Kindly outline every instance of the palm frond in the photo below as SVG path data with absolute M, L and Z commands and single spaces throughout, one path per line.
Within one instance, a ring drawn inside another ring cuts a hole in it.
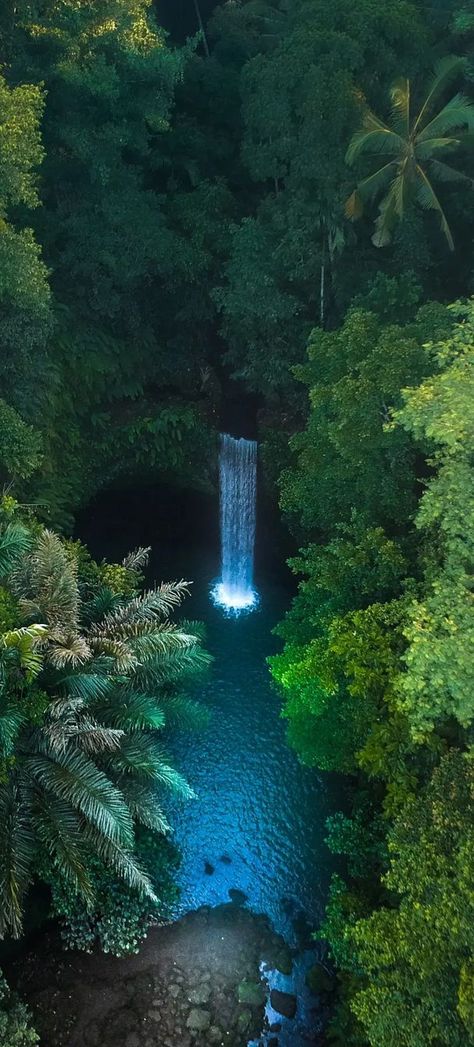
M 121 781 L 121 785 L 126 801 L 135 820 L 147 828 L 162 835 L 170 833 L 170 825 L 157 799 L 156 788 L 148 786 L 129 778 L 124 777 Z
M 353 135 L 345 157 L 346 163 L 351 166 L 364 154 L 385 154 L 393 156 L 399 155 L 403 152 L 404 146 L 403 138 L 387 126 L 377 117 L 371 111 L 367 111 L 364 116 L 363 127 Z
M 429 172 L 437 179 L 444 182 L 463 182 L 469 184 L 472 188 L 474 185 L 474 180 L 462 172 L 440 161 L 434 160 L 429 161 Z
M 134 685 L 139 689 L 152 693 L 160 686 L 182 684 L 189 678 L 196 678 L 199 674 L 203 674 L 207 671 L 209 664 L 209 656 L 198 646 L 185 651 L 178 651 L 174 653 L 169 653 L 166 657 L 156 656 L 148 659 L 146 663 L 137 665 L 134 675 Z
M 91 665 L 90 671 L 87 667 L 82 671 L 77 670 L 58 677 L 55 681 L 56 690 L 61 694 L 66 695 L 70 698 L 80 698 L 83 702 L 90 704 L 104 699 L 109 693 L 114 684 L 110 676 L 104 672 L 97 671 L 98 665 L 97 661 Z
M 438 151 L 449 152 L 454 150 L 470 137 L 465 133 L 460 132 L 456 137 L 444 136 L 433 138 L 428 138 L 422 141 L 418 140 L 416 147 L 416 153 L 418 160 L 427 160 L 431 159 L 432 155 Z
M 352 220 L 362 217 L 363 212 L 363 205 L 366 200 L 370 200 L 376 196 L 379 192 L 385 188 L 389 179 L 393 174 L 396 167 L 396 161 L 389 161 L 386 165 L 358 183 L 357 187 L 346 202 L 345 209 L 346 216 Z
M 117 690 L 108 704 L 100 706 L 97 712 L 103 722 L 123 731 L 132 732 L 145 729 L 151 729 L 160 730 L 165 724 L 165 715 L 156 698 L 149 695 L 121 688 Z
M 90 636 L 112 636 L 116 634 L 117 628 L 124 624 L 149 620 L 158 617 L 165 617 L 175 608 L 180 605 L 184 597 L 189 594 L 190 583 L 182 580 L 178 582 L 163 583 L 157 588 L 147 591 L 133 599 L 128 600 L 111 613 L 105 616 L 103 621 L 92 626 L 90 630 Z
M 14 745 L 21 727 L 25 721 L 24 715 L 19 706 L 8 703 L 4 705 L 2 701 L 0 705 L 0 757 L 4 759 L 12 754 Z
M 7 631 L 0 636 L 0 650 L 13 650 L 17 653 L 19 665 L 25 670 L 29 680 L 33 680 L 39 673 L 43 666 L 43 658 L 44 642 L 48 633 L 47 625 L 34 624 L 30 626 L 20 627 L 16 629 Z
M 439 214 L 441 228 L 447 240 L 450 250 L 454 250 L 454 243 L 448 223 L 442 207 L 428 178 L 421 166 L 417 165 L 417 172 L 419 179 L 419 183 L 417 191 L 417 198 L 419 202 L 424 209 L 429 209 L 434 210 Z
M 124 558 L 121 565 L 128 570 L 137 572 L 145 568 L 148 564 L 151 547 L 138 547 L 138 548 L 128 553 Z
M 148 780 L 167 787 L 176 793 L 189 799 L 194 797 L 194 792 L 182 774 L 170 765 L 162 748 L 155 742 L 153 738 L 142 733 L 129 737 L 125 737 L 119 751 L 108 758 L 107 765 L 115 774 L 128 775 L 144 780 Z
M 207 629 L 205 624 L 202 620 L 186 619 L 181 619 L 179 627 L 180 631 L 193 635 L 201 642 L 205 641 L 207 637 Z
M 27 773 L 34 782 L 57 797 L 65 800 L 76 809 L 106 838 L 128 846 L 133 846 L 133 830 L 129 812 L 120 792 L 99 768 L 83 753 L 75 749 L 64 752 L 53 750 L 45 738 L 41 744 L 41 752 L 29 756 L 25 761 Z
M 185 728 L 202 729 L 208 724 L 210 716 L 209 709 L 199 702 L 190 698 L 186 695 L 172 694 L 165 699 L 164 708 L 167 726 Z
M 458 56 L 449 55 L 443 57 L 435 66 L 432 79 L 428 87 L 424 102 L 416 119 L 414 126 L 414 133 L 417 134 L 422 128 L 424 121 L 427 117 L 433 104 L 436 99 L 454 79 L 462 73 L 466 65 L 466 58 Z
M 83 603 L 82 610 L 82 620 L 89 623 L 99 621 L 107 615 L 113 612 L 116 607 L 120 605 L 121 597 L 111 591 L 108 587 L 104 586 L 99 589 L 87 603 Z
M 85 838 L 106 866 L 110 868 L 133 890 L 141 897 L 147 897 L 154 902 L 158 901 L 147 873 L 142 867 L 131 850 L 111 839 L 95 832 L 93 826 L 87 825 L 83 831 Z
M 436 139 L 447 135 L 451 137 L 456 130 L 467 129 L 471 134 L 474 130 L 474 105 L 464 94 L 456 94 L 423 129 L 417 136 L 417 142 L 422 143 L 429 139 Z
M 104 655 L 111 660 L 112 665 L 116 673 L 121 674 L 130 673 L 134 668 L 136 664 L 136 657 L 130 645 L 125 642 L 117 635 L 91 635 L 89 639 L 91 651 L 96 656 Z
M 7 782 L 0 785 L 0 937 L 9 932 L 15 937 L 19 937 L 22 931 L 22 918 L 23 900 L 30 883 L 33 858 L 35 851 L 35 842 L 30 813 L 22 798 L 16 779 L 12 776 Z
M 160 628 L 155 628 L 151 631 L 140 633 L 130 640 L 130 647 L 137 661 L 141 664 L 145 664 L 149 659 L 159 656 L 165 657 L 180 651 L 185 651 L 198 647 L 198 641 L 196 637 L 190 634 L 179 631 L 176 627 L 167 625 Z
M 359 220 L 362 216 L 364 212 L 363 202 L 356 188 L 353 191 L 347 199 L 345 203 L 345 216 L 352 221 Z
M 60 634 L 56 633 L 47 648 L 47 654 L 49 662 L 57 669 L 62 670 L 66 668 L 74 668 L 83 666 L 90 660 L 92 653 L 91 649 L 85 638 L 78 633 Z
M 410 81 L 406 78 L 402 78 L 394 83 L 390 91 L 392 102 L 392 113 L 394 125 L 403 135 L 408 136 L 410 131 Z
M 59 537 L 51 531 L 45 529 L 38 538 L 34 547 L 15 574 L 14 584 L 25 614 L 32 617 L 38 617 L 50 626 L 57 627 L 70 632 L 79 632 L 79 609 L 80 599 L 77 575 L 77 561 L 69 556 Z
M 71 883 L 88 903 L 93 900 L 93 891 L 87 867 L 87 858 L 81 821 L 73 807 L 65 801 L 48 793 L 42 793 L 36 800 L 36 809 L 35 824 L 40 843 L 52 861 L 59 874 Z
M 379 206 L 379 213 L 375 223 L 375 231 L 372 237 L 372 241 L 376 247 L 383 247 L 391 242 L 393 230 L 397 220 L 398 210 L 400 198 L 400 192 L 397 183 L 398 179 L 395 179 L 387 194 L 382 200 Z
M 30 532 L 24 526 L 14 523 L 9 523 L 5 528 L 0 535 L 0 577 L 4 577 L 11 573 L 19 562 L 27 553 L 31 547 L 33 540 Z
M 111 751 L 119 747 L 124 731 L 105 726 L 82 712 L 82 699 L 67 699 L 61 698 L 51 703 L 47 721 L 43 728 L 44 736 L 54 753 L 66 752 L 70 743 L 74 743 L 84 752 L 94 755 L 107 751 Z

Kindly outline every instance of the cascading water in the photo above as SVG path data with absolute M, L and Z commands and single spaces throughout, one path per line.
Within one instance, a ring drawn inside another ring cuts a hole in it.
M 256 515 L 257 442 L 241 438 L 236 439 L 227 434 L 222 434 L 219 465 L 220 483 L 221 554 L 222 558 L 221 577 L 212 594 L 216 604 L 236 613 L 254 606 L 257 598 L 253 585 L 253 573 Z

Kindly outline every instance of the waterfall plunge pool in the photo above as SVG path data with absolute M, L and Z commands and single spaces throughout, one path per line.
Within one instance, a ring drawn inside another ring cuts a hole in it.
M 204 730 L 176 732 L 168 744 L 177 766 L 185 773 L 198 796 L 192 802 L 173 801 L 168 812 L 182 856 L 178 879 L 181 894 L 178 915 L 206 906 L 217 907 L 238 893 L 253 911 L 267 914 L 277 932 L 298 952 L 291 976 L 272 975 L 277 988 L 297 989 L 299 1002 L 296 1020 L 283 1025 L 278 1047 L 298 1047 L 309 1042 L 307 1008 L 312 1005 L 304 986 L 305 969 L 315 960 L 310 931 L 321 923 L 333 860 L 324 842 L 326 817 L 339 805 L 339 783 L 302 766 L 287 743 L 279 696 L 272 685 L 266 658 L 280 648 L 271 630 L 283 616 L 291 599 L 287 588 L 268 571 L 260 572 L 258 537 L 256 581 L 260 601 L 252 614 L 227 615 L 209 599 L 209 587 L 220 571 L 218 532 L 211 518 L 196 526 L 197 513 L 187 512 L 188 521 L 167 519 L 162 492 L 148 490 L 130 495 L 113 491 L 98 498 L 79 523 L 78 531 L 94 556 L 120 560 L 127 551 L 140 545 L 153 546 L 147 581 L 186 577 L 193 581 L 191 597 L 183 606 L 183 616 L 204 621 L 207 631 L 206 645 L 215 661 L 199 696 L 210 711 L 209 724 Z

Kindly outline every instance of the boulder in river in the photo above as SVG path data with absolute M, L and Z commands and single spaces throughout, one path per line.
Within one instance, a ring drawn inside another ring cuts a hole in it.
M 238 999 L 240 1003 L 250 1006 L 260 1007 L 264 1003 L 266 996 L 266 992 L 262 983 L 245 978 L 240 983 L 238 987 Z
M 232 903 L 237 906 L 241 906 L 245 905 L 248 900 L 248 896 L 241 890 L 237 888 L 231 888 L 228 893 Z
M 273 1009 L 278 1013 L 289 1019 L 295 1018 L 297 1005 L 297 999 L 295 995 L 283 992 L 274 988 L 270 995 L 270 1002 Z

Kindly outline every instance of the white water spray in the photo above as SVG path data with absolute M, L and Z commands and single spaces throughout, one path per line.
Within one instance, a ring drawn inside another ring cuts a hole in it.
M 253 570 L 256 520 L 256 495 L 257 443 L 242 438 L 238 439 L 222 433 L 219 465 L 220 479 L 220 508 L 222 571 L 220 580 L 213 592 L 214 602 L 230 611 L 236 612 L 253 607 L 258 599 L 253 586 Z

